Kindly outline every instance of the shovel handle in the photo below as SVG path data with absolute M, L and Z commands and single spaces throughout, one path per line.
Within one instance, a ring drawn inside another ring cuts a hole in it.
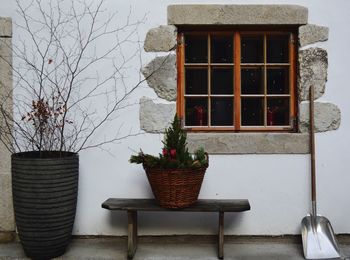
M 312 195 L 311 193 L 312 201 L 315 205 L 316 201 L 316 174 L 315 155 L 315 144 L 314 115 L 314 86 L 311 86 L 310 89 L 310 135 L 311 163 L 311 187 Z M 315 213 L 317 212 L 312 212 Z

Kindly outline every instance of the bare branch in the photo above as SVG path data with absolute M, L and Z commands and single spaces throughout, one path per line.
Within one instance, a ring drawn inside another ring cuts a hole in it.
M 142 46 L 138 33 L 139 26 L 145 21 L 145 16 L 133 22 L 131 8 L 123 22 L 115 22 L 121 17 L 115 12 L 110 14 L 104 7 L 104 0 L 95 1 L 55 0 L 51 1 L 33 0 L 26 5 L 21 0 L 16 0 L 17 8 L 22 21 L 16 24 L 18 34 L 14 46 L 6 46 L 12 50 L 14 60 L 14 64 L 5 57 L 0 56 L 0 60 L 12 68 L 14 77 L 13 116 L 5 110 L 4 101 L 13 97 L 0 98 L 0 113 L 6 123 L 0 125 L 0 140 L 11 152 L 31 150 L 43 151 L 47 150 L 72 151 L 77 152 L 91 148 L 101 147 L 109 143 L 119 142 L 128 137 L 141 134 L 130 131 L 126 134 L 120 130 L 125 127 L 122 122 L 118 122 L 119 130 L 112 136 L 106 136 L 102 139 L 96 134 L 108 123 L 115 119 L 117 114 L 124 109 L 133 105 L 128 102 L 128 98 L 148 79 L 142 77 L 140 70 L 142 63 L 141 52 Z M 138 62 L 137 76 L 133 82 L 127 75 Z M 162 67 L 162 63 L 159 68 L 155 68 L 154 73 Z

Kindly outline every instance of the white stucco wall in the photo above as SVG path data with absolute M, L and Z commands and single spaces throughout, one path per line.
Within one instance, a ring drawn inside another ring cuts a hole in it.
M 309 23 L 326 26 L 330 28 L 329 41 L 317 45 L 327 49 L 329 60 L 328 79 L 325 95 L 319 100 L 334 103 L 342 110 L 342 120 L 340 128 L 336 131 L 316 134 L 318 187 L 318 203 L 319 213 L 328 217 L 337 233 L 350 233 L 350 166 L 349 159 L 350 133 L 350 96 L 348 64 L 350 57 L 349 47 L 350 39 L 350 2 L 346 0 L 320 1 L 316 0 L 266 0 L 262 1 L 242 0 L 225 1 L 221 0 L 182 1 L 160 0 L 107 0 L 108 9 L 117 9 L 120 15 L 127 15 L 131 5 L 134 17 L 138 18 L 147 13 L 148 20 L 140 28 L 139 35 L 142 40 L 149 29 L 167 23 L 166 5 L 191 3 L 210 4 L 216 3 L 239 4 L 297 4 L 309 8 Z M 210 158 L 210 165 L 203 183 L 200 198 L 246 198 L 250 200 L 252 210 L 245 213 L 226 215 L 226 234 L 250 234 L 259 235 L 298 234 L 301 220 L 309 210 L 310 176 L 309 155 L 217 155 Z M 132 165 L 128 163 L 129 156 L 141 147 L 146 152 L 158 154 L 161 147 L 162 135 L 147 134 L 127 139 L 120 143 L 108 146 L 110 153 L 97 149 L 80 153 L 80 177 L 78 207 L 74 231 L 75 235 L 126 235 L 126 212 L 110 212 L 101 208 L 101 203 L 109 197 L 142 198 L 152 197 L 146 177 L 141 166 Z M 167 234 L 213 234 L 217 230 L 217 214 L 159 213 L 139 213 L 139 233 L 149 235 Z M 139 128 L 138 104 L 129 108 L 108 130 L 117 131 L 120 120 L 125 121 L 126 131 L 130 125 L 135 129 Z M 3 0 L 0 16 L 12 16 L 16 22 L 13 0 Z M 143 87 L 132 98 L 129 102 L 137 102 L 140 96 L 157 97 L 151 88 Z M 151 60 L 153 54 L 143 54 L 144 64 Z

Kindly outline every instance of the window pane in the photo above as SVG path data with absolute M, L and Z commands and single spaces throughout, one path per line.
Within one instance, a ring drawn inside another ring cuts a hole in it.
M 242 119 L 241 117 L 241 122 L 242 126 L 263 126 L 264 124 L 264 105 L 263 98 L 242 98 L 241 104 L 242 103 L 241 113 Z
M 263 36 L 243 36 L 241 39 L 241 62 L 244 63 L 262 63 L 264 62 L 263 55 Z
M 211 125 L 214 126 L 233 126 L 233 98 L 211 98 Z
M 207 42 L 207 37 L 208 36 L 205 35 L 201 36 L 186 36 L 185 39 L 185 62 L 188 63 L 207 63 L 208 59 Z
M 263 72 L 263 68 L 242 68 L 241 71 L 241 93 L 244 94 L 264 94 Z
M 223 68 L 214 67 L 211 71 L 211 94 L 233 94 L 233 67 L 227 68 Z
M 207 68 L 187 68 L 185 71 L 185 93 L 188 94 L 207 94 L 208 92 L 208 73 Z
M 289 59 L 288 44 L 289 35 L 284 35 L 282 36 L 267 36 L 267 63 L 288 63 Z
M 270 94 L 288 94 L 289 92 L 289 73 L 288 68 L 268 68 L 267 71 L 267 93 Z
M 268 98 L 267 103 L 267 125 L 270 126 L 276 125 L 277 126 L 285 126 L 289 125 L 289 98 Z
M 207 116 L 208 106 L 208 99 L 206 98 L 186 98 L 185 103 L 185 125 L 188 126 L 207 126 L 208 124 Z
M 228 36 L 217 36 L 213 35 L 212 37 L 211 35 L 211 63 L 233 63 L 233 37 L 232 35 Z

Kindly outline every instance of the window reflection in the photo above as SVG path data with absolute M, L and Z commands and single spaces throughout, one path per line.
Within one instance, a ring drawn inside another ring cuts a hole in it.
M 267 71 L 267 94 L 288 94 L 289 92 L 289 83 L 288 68 L 268 68 Z
M 185 39 L 185 62 L 188 63 L 207 63 L 208 61 L 207 46 L 207 36 L 205 35 L 203 36 L 186 36 Z
M 211 71 L 211 94 L 233 94 L 233 68 L 231 67 L 227 68 L 223 68 L 213 67 Z
M 263 36 L 243 36 L 241 39 L 241 62 L 244 63 L 262 63 L 264 62 L 263 53 Z
M 278 36 L 272 35 L 274 36 L 267 36 L 267 63 L 288 63 L 289 59 L 288 44 L 289 36 L 287 35 Z
M 185 93 L 188 94 L 207 94 L 208 92 L 208 73 L 206 68 L 187 68 L 185 71 Z
M 232 35 L 226 36 L 219 36 L 213 35 L 211 38 L 211 63 L 233 63 L 233 37 Z
M 264 125 L 264 113 L 263 98 L 242 98 L 241 104 L 242 102 L 241 115 L 242 117 L 241 122 L 242 126 L 260 126 Z
M 268 98 L 267 103 L 267 125 L 270 126 L 278 126 L 289 125 L 289 99 L 287 98 Z
M 241 73 L 241 93 L 244 94 L 263 94 L 264 92 L 263 72 L 263 68 L 242 68 Z
M 186 126 L 207 126 L 208 124 L 207 116 L 208 110 L 208 102 L 207 98 L 201 98 L 195 97 L 197 98 L 186 98 L 185 103 L 185 112 L 186 110 L 185 117 L 185 122 Z
M 214 126 L 232 126 L 233 124 L 233 99 L 231 98 L 212 98 L 211 101 L 211 125 Z

